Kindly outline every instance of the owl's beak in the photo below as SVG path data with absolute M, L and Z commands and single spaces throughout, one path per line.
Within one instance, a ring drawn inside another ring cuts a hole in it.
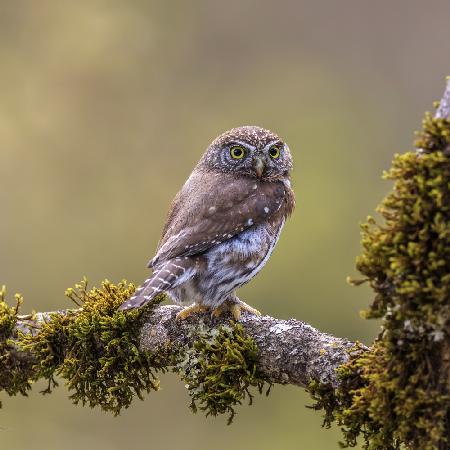
M 264 158 L 260 156 L 256 156 L 253 158 L 252 165 L 252 166 L 258 178 L 261 178 L 265 169 L 266 164 Z

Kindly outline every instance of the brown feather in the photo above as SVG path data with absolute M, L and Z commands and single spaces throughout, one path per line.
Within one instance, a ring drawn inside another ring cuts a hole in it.
M 149 268 L 175 257 L 194 255 L 203 252 L 216 245 L 232 237 L 246 229 L 270 219 L 279 212 L 284 216 L 292 211 L 292 201 L 285 199 L 293 197 L 292 190 L 281 181 L 261 181 L 254 178 L 244 177 L 238 177 L 234 174 L 227 174 L 221 173 L 219 177 L 204 176 L 201 170 L 195 170 L 182 189 L 177 195 L 171 207 L 166 225 L 156 255 L 149 263 Z

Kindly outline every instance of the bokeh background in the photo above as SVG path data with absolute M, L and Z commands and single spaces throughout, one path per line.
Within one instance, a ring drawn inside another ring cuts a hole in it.
M 358 314 L 372 299 L 368 287 L 352 288 L 344 282 L 347 275 L 357 276 L 353 264 L 359 251 L 359 225 L 390 189 L 390 183 L 380 178 L 395 153 L 409 150 L 424 113 L 441 94 L 450 59 L 450 3 L 446 0 L 414 0 L 363 2 L 358 0 L 232 1 L 14 1 L 0 0 L 0 283 L 25 296 L 24 312 L 68 307 L 63 291 L 86 275 L 93 285 L 103 279 L 140 281 L 148 275 L 145 266 L 156 246 L 170 201 L 212 138 L 227 129 L 244 124 L 257 124 L 277 131 L 289 144 L 295 158 L 294 185 L 299 204 L 265 270 L 241 292 L 242 298 L 265 313 L 282 318 L 296 317 L 328 332 L 369 343 L 377 333 L 379 324 L 362 320 Z M 72 404 L 63 385 L 44 398 L 36 385 L 29 398 L 1 398 L 4 404 L 0 414 L 0 448 L 11 449 L 148 449 L 336 449 L 339 430 L 321 430 L 321 415 L 304 407 L 312 402 L 300 388 L 275 386 L 269 398 L 257 397 L 252 407 L 242 406 L 233 425 L 227 428 L 225 418 L 206 419 L 187 410 L 188 398 L 182 383 L 172 375 L 162 376 L 162 391 L 136 402 L 118 418 Z

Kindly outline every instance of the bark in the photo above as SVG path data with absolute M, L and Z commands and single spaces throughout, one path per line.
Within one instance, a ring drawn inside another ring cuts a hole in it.
M 450 116 L 450 75 L 448 78 L 447 76 L 447 81 L 446 88 L 441 100 L 438 108 L 436 112 L 435 117 L 440 118 L 449 118 Z
M 258 317 L 244 312 L 241 322 L 247 332 L 256 342 L 259 350 L 258 361 L 258 371 L 266 380 L 274 383 L 291 384 L 305 387 L 311 379 L 328 383 L 335 387 L 338 385 L 335 369 L 348 360 L 348 352 L 355 344 L 351 342 L 319 331 L 306 323 L 292 319 L 288 320 L 281 320 L 268 316 Z M 170 305 L 158 307 L 148 318 L 141 331 L 141 348 L 145 350 L 156 351 L 163 348 L 167 343 L 174 344 L 176 349 L 181 349 L 185 344 L 189 345 L 192 337 L 196 335 L 196 330 L 204 326 L 216 326 L 222 323 L 226 323 L 228 319 L 222 319 L 213 323 L 208 313 L 202 315 L 202 321 L 196 316 L 180 322 L 175 322 L 175 315 L 182 309 L 178 306 Z

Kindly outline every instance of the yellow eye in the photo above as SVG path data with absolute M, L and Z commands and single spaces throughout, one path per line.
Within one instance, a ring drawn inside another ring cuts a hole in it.
M 279 147 L 274 145 L 275 146 L 270 147 L 269 152 L 270 156 L 275 159 L 279 158 L 281 152 Z
M 237 145 L 233 145 L 235 146 L 230 147 L 230 154 L 233 159 L 242 159 L 245 155 L 245 151 L 244 147 Z

